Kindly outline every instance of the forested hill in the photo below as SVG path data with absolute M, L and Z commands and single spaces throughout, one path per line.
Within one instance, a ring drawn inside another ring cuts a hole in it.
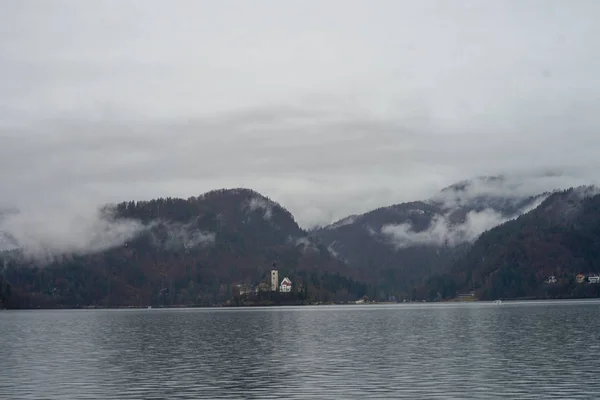
M 187 199 L 162 199 L 138 202 L 126 202 L 105 207 L 101 212 L 102 222 L 85 249 L 80 246 L 70 253 L 50 253 L 42 260 L 32 256 L 18 239 L 3 231 L 4 251 L 0 251 L 3 263 L 0 275 L 0 302 L 7 307 L 135 306 L 193 304 L 216 305 L 234 301 L 240 288 L 246 291 L 268 281 L 274 262 L 282 278 L 287 275 L 292 281 L 294 289 L 314 301 L 352 301 L 364 296 L 384 301 L 391 297 L 420 299 L 451 298 L 459 292 L 475 290 L 480 299 L 527 297 L 559 297 L 596 296 L 600 285 L 575 285 L 575 275 L 600 273 L 600 199 L 595 189 L 588 187 L 530 197 L 521 197 L 508 194 L 464 196 L 470 185 L 462 184 L 444 191 L 445 200 L 403 203 L 345 219 L 336 224 L 308 233 L 300 228 L 289 211 L 263 195 L 248 189 L 218 190 Z M 549 285 L 543 281 L 554 275 L 559 282 Z
M 103 209 L 105 216 L 116 223 L 134 223 L 140 231 L 135 237 L 117 246 L 91 254 L 73 254 L 57 257 L 47 266 L 18 256 L 18 252 L 4 253 L 9 262 L 3 276 L 12 284 L 11 307 L 43 307 L 89 305 L 114 306 L 161 304 L 220 304 L 232 299 L 237 285 L 254 286 L 267 280 L 274 262 L 281 276 L 289 276 L 296 288 L 307 287 L 309 296 L 319 301 L 356 299 L 366 294 L 366 286 L 357 282 L 355 272 L 333 257 L 326 248 L 310 241 L 306 234 L 297 224 L 290 213 L 278 204 L 254 191 L 245 189 L 217 190 L 191 199 L 163 199 L 141 202 L 127 202 Z
M 2 275 L 0 275 L 0 309 L 4 307 L 8 304 L 8 301 L 11 296 L 12 288 Z
M 254 238 L 257 242 L 272 243 L 285 243 L 289 236 L 297 238 L 306 236 L 305 232 L 299 227 L 291 213 L 280 205 L 259 193 L 249 189 L 223 189 L 209 192 L 200 196 L 187 199 L 169 198 L 138 202 L 124 202 L 113 207 L 109 205 L 108 210 L 116 210 L 117 218 L 130 218 L 138 220 L 146 224 L 164 220 L 184 224 L 191 224 L 198 228 L 214 232 L 248 234 L 247 240 Z
M 370 272 L 369 281 L 377 284 L 386 292 L 410 297 L 410 289 L 433 275 L 448 272 L 454 263 L 461 258 L 479 234 L 509 219 L 535 208 L 549 194 L 545 193 L 532 195 L 524 194 L 501 177 L 481 177 L 452 185 L 444 189 L 433 198 L 421 201 L 408 202 L 384 207 L 359 215 L 350 216 L 328 226 L 314 230 L 310 234 L 316 237 L 335 254 L 353 268 L 362 269 L 367 268 Z
M 593 187 L 580 187 L 552 194 L 536 209 L 512 221 L 507 222 L 481 235 L 466 255 L 456 263 L 448 275 L 431 278 L 425 289 L 428 293 L 421 293 L 421 297 L 432 297 L 438 292 L 444 297 L 452 297 L 457 290 L 465 292 L 474 288 L 479 298 L 483 299 L 536 297 L 541 298 L 570 297 L 595 297 L 600 295 L 600 285 L 583 283 L 577 284 L 575 278 L 578 273 L 587 276 L 600 273 L 600 196 Z M 555 276 L 557 283 L 546 282 L 550 276 Z

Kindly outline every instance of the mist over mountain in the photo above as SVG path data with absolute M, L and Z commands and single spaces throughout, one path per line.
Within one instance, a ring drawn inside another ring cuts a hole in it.
M 385 1 L 375 7 L 365 1 L 290 2 L 270 1 L 257 3 L 187 2 L 179 7 L 160 1 L 129 2 L 126 6 L 112 2 L 53 2 L 52 6 L 30 6 L 26 1 L 10 2 L 0 12 L 1 73 L 7 82 L 0 92 L 0 211 L 16 205 L 19 211 L 0 220 L 0 250 L 46 272 L 59 265 L 70 283 L 83 266 L 100 265 L 107 254 L 127 254 L 124 245 L 147 240 L 136 254 L 157 253 L 139 266 L 144 272 L 159 261 L 171 263 L 166 249 L 237 255 L 240 264 L 266 261 L 259 248 L 292 249 L 303 257 L 317 252 L 363 280 L 382 285 L 382 294 L 403 292 L 435 271 L 445 271 L 487 230 L 533 208 L 554 190 L 598 183 L 600 135 L 600 87 L 597 64 L 599 2 L 553 2 L 552 6 L 520 1 L 470 3 Z M 260 197 L 224 211 L 209 200 L 189 197 L 221 187 L 253 189 L 288 209 L 295 222 L 285 223 L 277 207 Z M 154 278 L 132 284 L 129 292 L 154 287 Z M 104 206 L 134 199 L 135 206 L 116 211 Z M 178 209 L 197 208 L 197 217 L 181 219 Z M 152 202 L 155 198 L 184 199 L 189 204 Z M 489 177 L 452 184 L 475 174 Z M 225 265 L 212 253 L 210 266 Z M 252 222 L 243 222 L 242 213 L 253 213 Z M 153 210 L 159 203 L 170 212 Z M 62 268 L 77 259 L 78 267 Z
M 520 184 L 508 181 L 503 177 L 483 177 L 457 183 L 444 189 L 431 199 L 424 201 L 400 204 L 375 210 L 381 217 L 375 218 L 366 230 L 370 235 L 385 239 L 394 246 L 402 248 L 425 244 L 442 245 L 473 241 L 480 233 L 524 211 L 528 207 L 535 207 L 535 201 L 541 201 L 543 195 L 527 196 L 518 190 Z M 115 247 L 159 225 L 168 225 L 173 237 L 186 237 L 189 227 L 189 221 L 180 221 L 175 225 L 170 221 L 164 221 L 158 204 L 151 218 L 147 216 L 131 215 L 126 209 L 136 202 L 130 202 L 117 205 L 107 205 L 90 210 L 86 207 L 78 207 L 72 203 L 56 204 L 46 208 L 13 208 L 0 213 L 0 246 L 4 249 L 20 249 L 25 256 L 41 262 L 60 255 L 94 253 Z M 244 224 L 245 212 L 262 215 L 262 220 L 273 226 L 278 226 L 273 217 L 274 210 L 278 212 L 283 209 L 279 204 L 255 192 L 255 196 L 242 200 L 238 210 L 231 218 Z M 349 216 L 324 228 L 311 229 L 311 232 L 332 232 L 364 220 L 366 214 Z M 187 200 L 213 204 L 212 197 L 223 191 L 214 191 Z M 293 236 L 304 236 L 305 232 L 295 221 L 289 211 L 285 210 L 286 215 L 293 223 Z M 235 197 L 247 189 L 233 189 L 226 192 Z M 211 232 L 203 232 L 201 241 L 210 242 Z M 185 207 L 185 200 L 177 200 L 180 207 Z M 203 212 L 201 208 L 194 212 Z M 219 223 L 228 223 L 224 219 Z
M 94 253 L 113 248 L 138 235 L 148 228 L 138 221 L 121 218 L 116 218 L 105 210 L 98 209 L 95 213 L 76 214 L 73 218 L 65 219 L 62 213 L 52 214 L 27 211 L 20 211 L 6 217 L 0 224 L 0 246 L 4 243 L 5 250 L 18 250 L 26 257 L 41 263 L 51 262 L 53 258 L 66 255 Z
M 329 251 L 311 240 L 286 209 L 263 195 L 248 189 L 215 190 L 187 199 L 164 198 L 150 201 L 118 203 L 99 210 L 100 225 L 81 225 L 92 228 L 89 232 L 80 231 L 83 240 L 73 242 L 81 245 L 68 254 L 64 251 L 73 247 L 50 246 L 42 249 L 20 244 L 19 251 L 3 252 L 8 264 L 4 274 L 13 287 L 14 303 L 24 307 L 69 305 L 217 304 L 230 300 L 236 285 L 256 286 L 267 279 L 274 262 L 282 276 L 289 276 L 297 289 L 305 286 L 314 299 L 348 299 L 364 295 L 366 290 L 356 279 L 358 274 L 330 255 Z M 122 226 L 135 227 L 136 231 L 114 229 Z M 100 243 L 90 240 L 98 232 Z M 64 236 L 58 236 L 58 243 L 63 244 Z
M 445 297 L 452 297 L 458 289 L 464 291 L 474 290 L 479 298 L 487 300 L 501 298 L 547 298 L 600 297 L 600 285 L 591 285 L 584 281 L 580 283 L 576 282 L 576 274 L 587 276 L 600 274 L 600 194 L 598 187 L 585 186 L 553 193 L 534 210 L 517 218 L 483 233 L 464 256 L 444 275 L 428 281 L 421 296 L 425 298 L 432 298 L 438 293 Z M 554 281 L 548 284 L 548 277 L 554 277 Z
M 559 219 L 571 215 L 568 207 L 550 208 L 546 204 L 557 195 L 550 192 L 531 194 L 532 188 L 526 188 L 514 180 L 499 176 L 475 178 L 446 187 L 430 199 L 397 204 L 379 208 L 364 214 L 351 215 L 327 226 L 309 230 L 302 229 L 288 210 L 268 197 L 249 189 L 221 189 L 186 199 L 170 198 L 112 204 L 100 208 L 92 215 L 62 222 L 58 212 L 55 217 L 17 210 L 4 214 L 0 220 L 0 255 L 9 262 L 5 274 L 22 306 L 91 304 L 100 305 L 166 302 L 170 304 L 202 302 L 209 304 L 222 302 L 231 296 L 232 285 L 256 285 L 266 278 L 273 263 L 296 283 L 309 287 L 314 298 L 344 301 L 369 293 L 372 298 L 407 297 L 433 277 L 448 274 L 459 265 L 469 265 L 483 233 L 536 213 Z M 575 189 L 579 200 L 597 193 L 593 187 Z M 55 221 L 56 226 L 41 223 Z
M 37 214 L 25 211 L 16 211 L 0 220 L 0 242 L 9 250 L 18 249 L 24 258 L 36 263 L 42 264 L 53 261 L 53 257 L 93 254 L 119 247 L 144 237 L 157 247 L 173 250 L 184 250 L 197 247 L 215 246 L 217 232 L 230 231 L 250 237 L 256 232 L 254 240 L 259 244 L 258 238 L 280 244 L 291 242 L 307 235 L 294 220 L 292 215 L 277 203 L 250 189 L 222 189 L 187 199 L 170 198 L 105 205 L 97 210 L 92 217 L 81 215 L 63 222 L 58 216 L 54 225 L 51 216 Z
M 370 281 L 377 282 L 392 291 L 403 291 L 434 273 L 446 272 L 453 264 L 483 232 L 536 208 L 550 194 L 546 193 L 531 194 L 531 188 L 523 188 L 517 181 L 500 176 L 492 177 L 481 177 L 461 182 L 445 188 L 432 198 L 428 200 L 398 204 L 382 208 L 360 215 L 347 218 L 325 227 L 313 230 L 311 234 L 322 242 L 337 257 L 355 268 L 370 268 Z
M 5 251 L 10 251 L 19 249 L 19 246 L 15 238 L 5 232 L 0 232 L 0 252 Z

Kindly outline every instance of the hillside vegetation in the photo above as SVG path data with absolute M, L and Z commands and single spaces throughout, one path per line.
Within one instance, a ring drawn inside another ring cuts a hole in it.
M 445 189 L 438 198 L 383 207 L 364 214 L 347 217 L 334 224 L 307 232 L 299 227 L 291 213 L 269 198 L 249 189 L 218 190 L 187 199 L 170 198 L 110 205 L 101 210 L 103 223 L 87 249 L 57 254 L 32 255 L 5 231 L 2 235 L 6 250 L 0 253 L 4 265 L 0 278 L 0 300 L 3 306 L 15 308 L 103 306 L 270 304 L 296 304 L 310 302 L 348 302 L 365 297 L 371 299 L 442 300 L 473 291 L 479 299 L 523 298 L 597 297 L 600 285 L 575 283 L 576 274 L 592 275 L 600 271 L 600 197 L 593 188 L 586 187 L 533 196 L 469 193 L 470 183 L 464 182 Z M 289 277 L 293 283 L 293 292 L 288 297 L 263 293 L 271 268 L 278 268 L 280 278 Z M 557 282 L 545 283 L 552 275 Z
M 507 222 L 484 233 L 473 245 L 464 257 L 457 261 L 448 274 L 432 277 L 421 290 L 420 297 L 431 297 L 438 293 L 445 297 L 451 297 L 458 291 L 475 290 L 479 298 L 488 300 L 499 298 L 548 298 L 599 297 L 600 285 L 576 282 L 576 274 L 588 276 L 600 273 L 600 197 L 593 188 L 576 188 L 552 194 L 536 209 L 512 221 Z M 555 276 L 556 283 L 546 283 L 550 276 Z
M 11 306 L 15 307 L 96 306 L 139 306 L 151 304 L 221 304 L 233 298 L 236 285 L 256 285 L 268 279 L 270 270 L 275 262 L 281 277 L 289 276 L 297 289 L 307 285 L 309 297 L 316 301 L 347 300 L 365 295 L 366 288 L 355 281 L 352 273 L 345 264 L 332 257 L 326 248 L 311 243 L 288 211 L 276 203 L 253 191 L 244 189 L 212 191 L 202 196 L 188 199 L 160 199 L 144 202 L 128 202 L 105 208 L 106 216 L 118 220 L 141 222 L 145 228 L 133 239 L 117 247 L 92 254 L 73 254 L 59 256 L 46 265 L 14 255 L 9 257 L 5 276 L 12 284 Z

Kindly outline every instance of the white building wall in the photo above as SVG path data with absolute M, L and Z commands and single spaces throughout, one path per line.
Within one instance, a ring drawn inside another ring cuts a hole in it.
M 286 277 L 282 280 L 280 287 L 280 292 L 291 292 L 291 288 L 292 288 L 290 279 Z M 285 282 L 285 286 L 284 284 Z
M 291 286 L 282 286 L 284 285 L 280 286 L 280 292 L 291 292 Z

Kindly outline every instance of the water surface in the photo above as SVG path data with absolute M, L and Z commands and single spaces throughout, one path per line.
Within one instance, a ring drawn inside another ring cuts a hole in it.
M 0 398 L 13 399 L 324 399 L 406 398 L 415 399 L 527 398 L 560 399 L 598 398 L 600 391 L 600 302 L 593 301 L 505 303 L 499 306 L 490 303 L 371 306 L 291 307 L 250 309 L 11 311 L 0 312 Z

